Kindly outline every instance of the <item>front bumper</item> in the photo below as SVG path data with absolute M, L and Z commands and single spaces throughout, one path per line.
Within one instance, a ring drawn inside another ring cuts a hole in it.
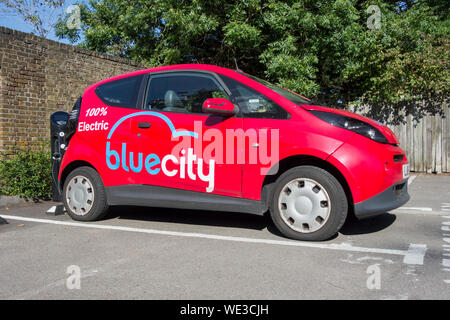
M 359 219 L 367 218 L 375 216 L 397 208 L 403 205 L 409 201 L 410 197 L 408 193 L 408 178 L 392 185 L 384 191 L 364 201 L 355 204 L 354 207 L 355 216 Z

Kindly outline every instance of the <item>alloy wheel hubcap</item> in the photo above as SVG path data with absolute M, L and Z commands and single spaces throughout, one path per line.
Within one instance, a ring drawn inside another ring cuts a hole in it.
M 93 205 L 94 199 L 94 189 L 92 183 L 86 177 L 82 176 L 74 176 L 70 181 L 67 187 L 66 196 L 66 200 L 69 207 L 74 214 L 82 216 L 88 213 L 91 209 Z
M 314 180 L 305 178 L 298 178 L 287 183 L 281 190 L 278 200 L 278 206 L 283 220 L 292 230 L 302 233 L 312 233 L 322 228 L 328 220 L 331 210 L 331 203 L 329 195 L 323 186 Z

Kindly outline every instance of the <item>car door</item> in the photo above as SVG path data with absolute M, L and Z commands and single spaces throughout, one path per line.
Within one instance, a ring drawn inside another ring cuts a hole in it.
M 216 194 L 237 197 L 241 197 L 242 165 L 234 162 L 230 163 L 226 161 L 227 153 L 230 160 L 240 149 L 232 147 L 227 149 L 226 144 L 227 130 L 242 129 L 243 121 L 239 116 L 224 116 L 202 113 L 202 106 L 204 101 L 209 98 L 229 98 L 229 93 L 214 73 L 195 71 L 176 71 L 151 73 L 149 78 L 142 112 L 133 116 L 130 122 L 132 139 L 129 152 L 133 152 L 134 162 L 144 169 L 136 173 L 137 181 L 142 184 L 158 186 Z
M 278 169 L 277 165 L 280 159 L 280 152 L 283 148 L 283 139 L 282 135 L 286 133 L 286 121 L 289 117 L 289 113 L 276 103 L 262 93 L 236 80 L 221 74 L 221 78 L 232 93 L 233 102 L 238 104 L 243 121 L 244 140 L 245 144 L 242 148 L 246 159 L 243 165 L 243 178 L 242 197 L 249 199 L 259 200 L 261 196 L 261 186 L 263 181 L 267 175 L 275 174 Z

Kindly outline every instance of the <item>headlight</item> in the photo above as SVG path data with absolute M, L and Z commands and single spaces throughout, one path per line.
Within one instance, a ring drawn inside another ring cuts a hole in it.
M 382 143 L 388 143 L 388 141 L 384 135 L 376 128 L 368 123 L 357 119 L 342 115 L 334 113 L 322 111 L 314 110 L 307 110 L 322 120 L 327 122 L 335 126 L 352 131 L 375 141 Z

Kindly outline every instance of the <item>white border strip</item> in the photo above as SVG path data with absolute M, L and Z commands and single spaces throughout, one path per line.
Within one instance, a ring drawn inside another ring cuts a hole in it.
M 77 227 L 121 231 L 172 236 L 209 239 L 216 240 L 275 245 L 316 248 L 325 249 L 346 251 L 383 254 L 404 256 L 404 264 L 422 265 L 427 248 L 426 245 L 418 244 L 410 244 L 409 250 L 399 250 L 361 247 L 357 247 L 347 244 L 329 244 L 306 242 L 287 240 L 277 240 L 237 237 L 231 236 L 224 236 L 208 234 L 194 233 L 148 229 L 128 227 L 119 226 L 103 225 L 95 223 L 86 223 L 70 222 L 46 219 L 41 219 L 7 215 L 1 215 L 8 219 L 22 221 Z
M 431 212 L 432 210 L 432 208 L 426 207 L 400 207 L 396 210 L 412 210 L 416 211 Z
M 418 175 L 411 175 L 408 180 L 408 186 L 414 181 L 417 176 Z

